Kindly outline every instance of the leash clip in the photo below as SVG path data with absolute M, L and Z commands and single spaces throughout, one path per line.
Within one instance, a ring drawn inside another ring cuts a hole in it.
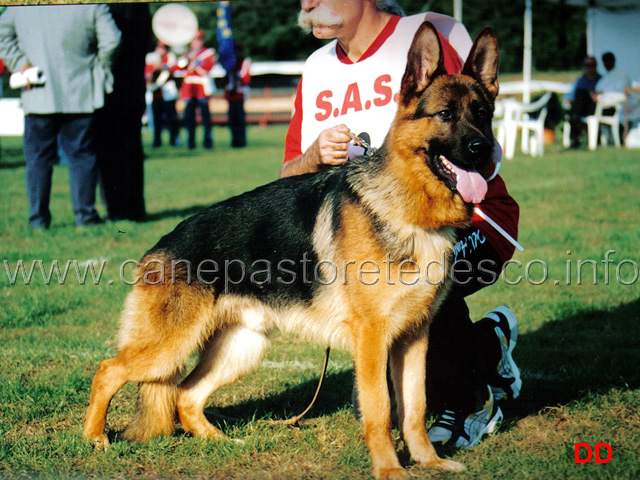
M 373 147 L 369 144 L 370 140 L 369 133 L 364 132 L 357 136 L 351 133 L 348 134 L 351 138 L 354 145 L 359 146 L 364 149 L 364 155 L 369 156 L 373 155 L 377 149 Z

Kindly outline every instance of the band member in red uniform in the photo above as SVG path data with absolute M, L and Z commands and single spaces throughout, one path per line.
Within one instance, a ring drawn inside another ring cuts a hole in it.
M 188 138 L 187 145 L 189 149 L 194 149 L 196 144 L 195 138 L 196 120 L 196 108 L 200 110 L 204 132 L 203 146 L 208 149 L 213 148 L 213 139 L 211 127 L 211 119 L 208 101 L 214 90 L 214 85 L 210 73 L 216 62 L 216 50 L 204 46 L 204 32 L 198 31 L 191 43 L 191 48 L 187 55 L 186 71 L 180 91 L 180 98 L 186 101 L 184 116 L 185 122 L 188 132 Z
M 173 75 L 178 68 L 176 57 L 163 42 L 158 41 L 155 51 L 147 55 L 145 70 L 145 74 L 148 89 L 153 93 L 152 109 L 154 132 L 154 138 L 153 147 L 160 147 L 162 143 L 162 130 L 166 126 L 170 133 L 170 146 L 177 146 L 179 133 L 176 110 L 176 102 L 178 95 L 178 90 Z

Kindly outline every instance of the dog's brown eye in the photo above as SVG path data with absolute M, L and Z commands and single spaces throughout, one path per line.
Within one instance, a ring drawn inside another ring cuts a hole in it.
M 478 118 L 483 121 L 488 119 L 489 117 L 489 115 L 487 111 L 481 109 L 481 110 L 478 111 Z
M 451 112 L 448 110 L 443 110 L 438 112 L 437 113 L 438 117 L 439 117 L 444 120 L 449 120 L 451 117 Z

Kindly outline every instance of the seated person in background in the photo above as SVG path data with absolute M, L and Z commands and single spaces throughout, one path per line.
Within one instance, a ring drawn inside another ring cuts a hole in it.
M 616 60 L 615 55 L 611 52 L 607 52 L 602 55 L 602 61 L 605 68 L 606 72 L 598 82 L 595 88 L 595 95 L 594 97 L 597 102 L 604 102 L 608 104 L 621 102 L 625 102 L 625 88 L 630 87 L 630 82 L 628 74 L 620 69 L 616 68 Z M 603 109 L 603 115 L 613 115 L 615 112 L 615 108 L 611 107 Z M 621 123 L 620 128 L 620 132 L 622 135 L 623 126 Z M 610 136 L 610 131 L 607 126 L 607 136 Z M 607 140 L 611 143 L 611 137 Z
M 612 101 L 616 101 L 617 97 L 624 101 L 624 96 L 625 88 L 630 86 L 630 81 L 627 73 L 615 67 L 616 61 L 615 55 L 611 52 L 607 52 L 602 55 L 602 59 L 606 72 L 597 83 L 595 87 L 596 95 L 596 101 L 603 95 L 611 97 Z
M 584 63 L 585 73 L 576 79 L 574 83 L 571 91 L 565 98 L 569 108 L 569 120 L 571 124 L 571 148 L 576 148 L 580 146 L 580 142 L 579 138 L 583 128 L 583 118 L 587 116 L 592 115 L 595 111 L 595 101 L 593 96 L 595 91 L 596 85 L 601 78 L 597 71 L 597 60 L 593 57 L 586 57 Z

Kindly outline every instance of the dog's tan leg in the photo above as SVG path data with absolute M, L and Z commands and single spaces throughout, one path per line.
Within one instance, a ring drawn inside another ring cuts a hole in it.
M 374 475 L 375 479 L 404 479 L 409 478 L 408 472 L 401 467 L 391 437 L 391 430 L 390 401 L 386 374 L 388 353 L 386 344 L 382 329 L 373 329 L 374 320 L 356 322 L 359 326 L 355 327 L 354 356 L 356 380 L 358 388 L 358 397 L 364 426 L 365 440 L 372 459 Z
M 398 407 L 398 415 L 404 437 L 413 459 L 417 462 L 438 469 L 457 472 L 464 470 L 464 466 L 457 462 L 439 458 L 427 435 L 425 423 L 426 407 L 425 378 L 428 340 L 426 332 L 408 342 L 399 343 L 392 348 L 391 357 L 391 369 Z
M 86 416 L 84 427 L 84 437 L 94 442 L 98 448 L 106 448 L 109 442 L 104 432 L 108 407 L 112 398 L 116 393 L 128 380 L 125 368 L 120 363 L 120 359 L 117 357 L 101 362 L 92 384 L 90 403 Z
M 185 430 L 197 436 L 211 438 L 222 438 L 226 436 L 205 418 L 203 410 L 208 398 L 214 391 L 223 386 L 231 383 L 260 365 L 267 347 L 268 341 L 265 335 L 242 326 L 238 326 L 220 332 L 208 345 L 202 355 L 200 362 L 179 387 L 177 406 L 180 422 Z

